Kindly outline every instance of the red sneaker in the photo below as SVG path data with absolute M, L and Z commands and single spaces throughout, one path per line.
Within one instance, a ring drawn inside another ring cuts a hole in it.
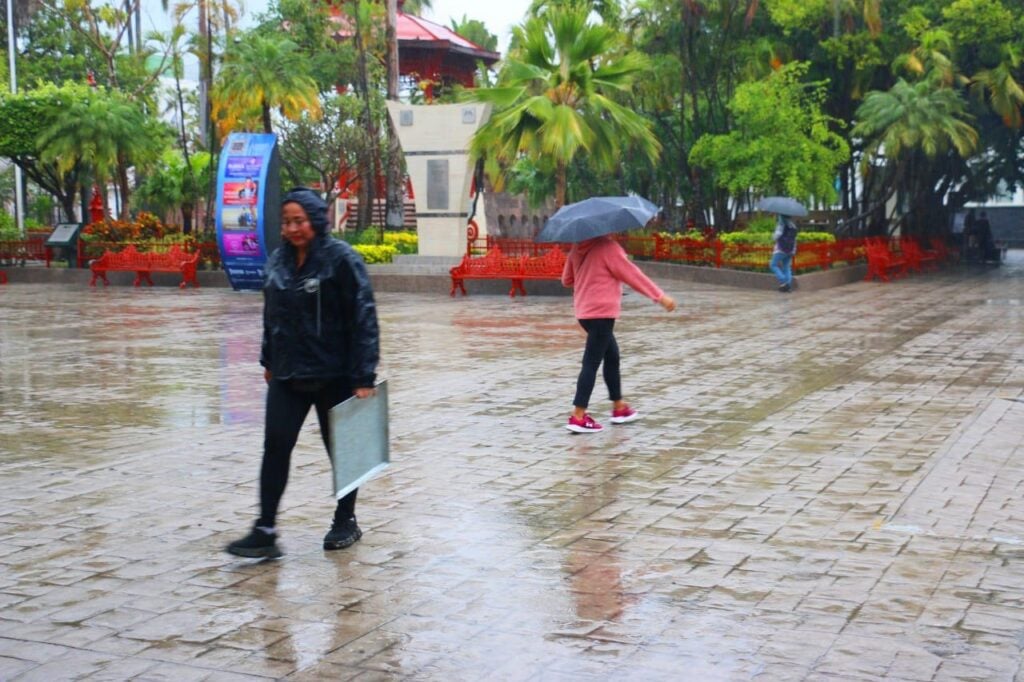
M 640 418 L 639 412 L 627 405 L 622 408 L 616 409 L 613 410 L 610 420 L 613 424 L 620 424 L 634 421 Z
M 580 418 L 571 415 L 565 428 L 576 433 L 588 433 L 599 432 L 603 430 L 603 426 L 596 422 L 589 413 Z

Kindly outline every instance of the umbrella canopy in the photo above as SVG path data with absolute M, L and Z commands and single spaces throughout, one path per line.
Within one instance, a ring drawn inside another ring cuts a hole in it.
M 794 199 L 787 197 L 774 196 L 762 198 L 757 204 L 757 208 L 766 212 L 775 213 L 788 216 L 803 217 L 808 215 L 808 210 L 801 203 Z
M 660 210 L 656 205 L 640 197 L 630 196 L 618 196 L 616 197 L 594 197 L 562 207 L 551 216 L 534 241 L 541 242 L 575 243 L 605 235 L 644 227 Z

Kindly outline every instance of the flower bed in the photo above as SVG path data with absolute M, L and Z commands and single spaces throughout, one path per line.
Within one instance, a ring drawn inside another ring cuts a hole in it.
M 220 253 L 215 239 L 212 235 L 192 233 L 184 234 L 179 226 L 168 226 L 150 213 L 140 212 L 133 221 L 125 221 L 110 219 L 91 223 L 83 228 L 78 241 L 77 267 L 86 267 L 89 261 L 100 257 L 106 250 L 119 251 L 132 244 L 140 252 L 163 253 L 176 246 L 186 252 L 201 252 L 200 263 L 207 269 L 218 269 L 220 265 Z

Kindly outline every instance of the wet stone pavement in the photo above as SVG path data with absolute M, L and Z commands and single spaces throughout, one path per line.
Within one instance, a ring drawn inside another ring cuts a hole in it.
M 583 342 L 567 298 L 382 294 L 383 374 L 391 382 L 393 466 L 362 489 L 357 512 L 365 537 L 349 550 L 325 553 L 319 546 L 333 510 L 328 462 L 311 415 L 300 438 L 280 521 L 282 561 L 235 560 L 221 547 L 247 530 L 255 514 L 264 391 L 259 365 L 260 297 L 227 291 L 13 284 L 0 287 L 0 679 L 294 680 L 1023 680 L 1024 628 L 1024 263 L 993 270 L 967 270 L 790 295 L 674 284 L 682 309 L 672 316 L 634 295 L 626 297 L 619 333 L 627 395 L 645 419 L 578 437 L 563 429 Z

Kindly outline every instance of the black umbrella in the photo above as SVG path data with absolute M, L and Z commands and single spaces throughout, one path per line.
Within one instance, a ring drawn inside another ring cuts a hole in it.
M 762 198 L 757 204 L 756 207 L 761 210 L 767 212 L 796 217 L 803 217 L 808 215 L 808 210 L 801 203 L 794 199 L 787 197 L 774 196 Z
M 544 227 L 534 240 L 538 242 L 574 243 L 613 233 L 644 227 L 660 210 L 657 206 L 643 198 L 634 196 L 619 196 L 615 197 L 595 197 L 564 206 L 548 219 Z

